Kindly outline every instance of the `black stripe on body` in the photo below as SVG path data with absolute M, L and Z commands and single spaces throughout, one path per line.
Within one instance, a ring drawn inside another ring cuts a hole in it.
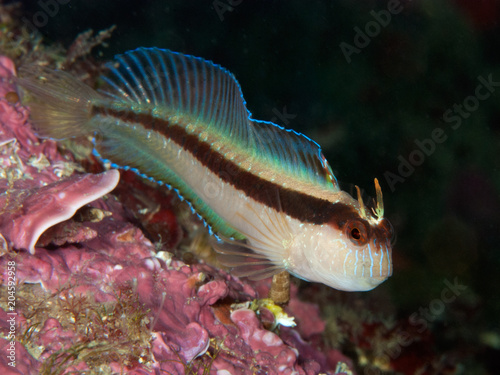
M 345 221 L 351 218 L 360 218 L 352 206 L 340 203 L 335 203 L 300 192 L 261 178 L 245 170 L 232 161 L 225 158 L 221 153 L 212 149 L 209 143 L 201 140 L 196 134 L 189 134 L 183 126 L 154 116 L 150 113 L 137 113 L 126 110 L 116 110 L 104 107 L 93 106 L 92 115 L 110 116 L 126 123 L 139 123 L 146 129 L 156 132 L 169 139 L 188 152 L 202 164 L 223 181 L 242 191 L 248 196 L 261 203 L 278 211 L 282 211 L 291 217 L 305 223 L 321 224 L 330 223 L 340 228 Z

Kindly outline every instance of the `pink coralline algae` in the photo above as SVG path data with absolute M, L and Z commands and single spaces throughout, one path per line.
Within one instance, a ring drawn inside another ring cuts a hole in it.
M 0 303 L 0 349 L 14 348 L 14 362 L 0 355 L 0 371 L 6 374 L 53 374 L 98 373 L 121 374 L 316 374 L 355 373 L 348 368 L 349 360 L 340 353 L 332 350 L 326 354 L 317 350 L 324 325 L 314 305 L 300 302 L 294 291 L 288 312 L 297 316 L 298 326 L 271 333 L 263 322 L 264 313 L 244 307 L 241 303 L 264 297 L 265 282 L 260 285 L 236 278 L 203 262 L 184 263 L 175 256 L 182 234 L 187 240 L 186 230 L 180 231 L 172 207 L 164 206 L 149 221 L 157 226 L 159 218 L 168 218 L 167 229 L 176 233 L 160 233 L 170 238 L 167 243 L 153 243 L 147 227 L 111 191 L 118 182 L 119 172 L 113 170 L 98 174 L 85 174 L 70 154 L 59 151 L 54 140 L 40 140 L 31 129 L 27 108 L 12 100 L 17 92 L 12 80 L 14 65 L 6 58 L 0 56 L 0 238 L 4 253 L 0 260 L 4 290 L 8 284 L 8 265 L 15 264 L 15 304 Z M 11 335 L 7 312 L 17 312 L 14 339 Z M 120 199 L 127 190 L 128 182 L 119 183 Z M 134 181 L 134 189 L 141 185 Z M 176 201 L 168 198 L 168 205 Z
M 0 70 L 2 84 L 0 91 L 0 122 L 2 126 L 0 136 L 1 153 L 0 188 L 0 233 L 11 246 L 17 249 L 27 249 L 33 254 L 36 241 L 46 229 L 73 216 L 77 209 L 93 201 L 114 189 L 119 179 L 119 173 L 113 170 L 97 175 L 86 174 L 82 175 L 75 175 L 61 179 L 60 177 L 73 172 L 72 161 L 59 155 L 55 142 L 49 140 L 39 141 L 32 132 L 27 121 L 29 112 L 18 103 L 11 104 L 5 97 L 10 93 L 15 93 L 15 88 L 8 80 L 15 74 L 12 62 L 4 57 L 0 57 Z
M 95 175 L 89 174 L 77 175 L 60 180 L 45 186 L 32 189 L 10 189 L 0 197 L 0 207 L 2 207 L 2 216 L 0 220 L 0 231 L 13 247 L 19 249 L 28 249 L 32 255 L 35 251 L 35 243 L 44 231 L 55 224 L 71 218 L 78 209 L 104 195 L 115 188 L 119 179 L 119 173 L 114 169 L 101 174 Z

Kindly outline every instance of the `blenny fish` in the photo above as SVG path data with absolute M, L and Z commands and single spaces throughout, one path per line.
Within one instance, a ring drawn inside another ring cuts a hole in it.
M 95 91 L 66 72 L 33 67 L 21 69 L 18 83 L 29 93 L 32 118 L 39 135 L 58 139 L 94 134 L 95 152 L 114 166 L 133 170 L 141 175 L 175 190 L 205 222 L 216 236 L 215 247 L 223 263 L 233 268 L 236 275 L 258 279 L 272 276 L 285 271 L 304 280 L 323 283 L 336 289 L 348 291 L 365 291 L 376 287 L 392 274 L 391 224 L 384 217 L 381 187 L 375 179 L 377 201 L 365 206 L 357 187 L 357 200 L 341 189 L 318 144 L 305 136 L 272 123 L 253 119 L 246 107 L 239 84 L 233 75 L 222 67 L 204 59 L 156 48 L 141 48 L 116 56 L 114 61 L 107 64 L 109 71 L 102 77 L 107 87 L 100 91 Z

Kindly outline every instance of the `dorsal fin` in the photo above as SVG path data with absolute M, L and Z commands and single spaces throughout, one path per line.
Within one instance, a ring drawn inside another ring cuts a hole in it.
M 319 185 L 329 190 L 338 191 L 339 187 L 336 179 L 318 144 L 303 134 L 298 133 L 293 130 L 283 128 L 273 123 L 261 121 L 252 120 L 252 127 L 255 145 L 254 151 L 257 158 L 264 159 L 273 164 L 273 168 L 280 170 L 285 174 L 301 180 L 307 183 Z
M 242 140 L 248 140 L 248 121 L 249 115 L 238 83 L 232 74 L 220 66 L 200 58 L 157 48 L 140 48 L 115 57 L 115 61 L 107 64 L 111 74 L 102 78 L 109 84 L 111 90 L 106 93 L 121 102 L 138 105 L 137 111 L 156 110 L 159 115 L 176 116 L 184 117 L 183 123 L 190 122 L 206 130 L 214 132 L 222 136 L 227 136 Z
M 117 106 L 132 106 L 137 113 L 147 112 L 159 117 L 174 117 L 186 126 L 190 125 L 193 132 L 210 134 L 216 139 L 222 140 L 233 151 L 238 151 L 265 165 L 272 162 L 273 169 L 292 179 L 299 179 L 306 184 L 319 185 L 327 190 L 338 191 L 338 184 L 318 144 L 305 136 L 292 130 L 288 130 L 269 122 L 253 120 L 247 109 L 239 84 L 230 72 L 218 65 L 200 58 L 155 48 L 141 48 L 117 56 L 115 62 L 107 64 L 112 74 L 102 78 L 109 84 L 111 90 L 105 93 L 114 98 Z

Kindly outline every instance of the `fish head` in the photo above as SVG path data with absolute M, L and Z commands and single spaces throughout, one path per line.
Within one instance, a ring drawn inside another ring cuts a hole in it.
M 393 228 L 389 221 L 383 217 L 383 207 L 380 187 L 376 180 L 377 196 L 377 201 L 374 208 L 365 207 L 358 189 L 358 200 L 343 192 L 338 205 L 332 209 L 336 210 L 329 223 L 318 228 L 315 234 L 316 242 L 313 246 L 315 250 L 308 254 L 308 266 L 302 266 L 300 271 L 306 280 L 320 282 L 333 288 L 346 291 L 367 291 L 373 289 L 392 275 L 392 252 Z
M 393 231 L 392 226 L 388 220 L 384 218 L 377 220 L 368 220 L 360 216 L 361 217 L 351 217 L 344 221 L 339 223 L 340 227 L 336 234 L 339 238 L 334 240 L 335 244 L 334 252 L 338 252 L 337 259 L 341 260 L 341 266 L 338 270 L 337 280 L 342 280 L 343 290 L 366 291 L 374 288 L 383 282 L 392 275 L 392 245 Z

